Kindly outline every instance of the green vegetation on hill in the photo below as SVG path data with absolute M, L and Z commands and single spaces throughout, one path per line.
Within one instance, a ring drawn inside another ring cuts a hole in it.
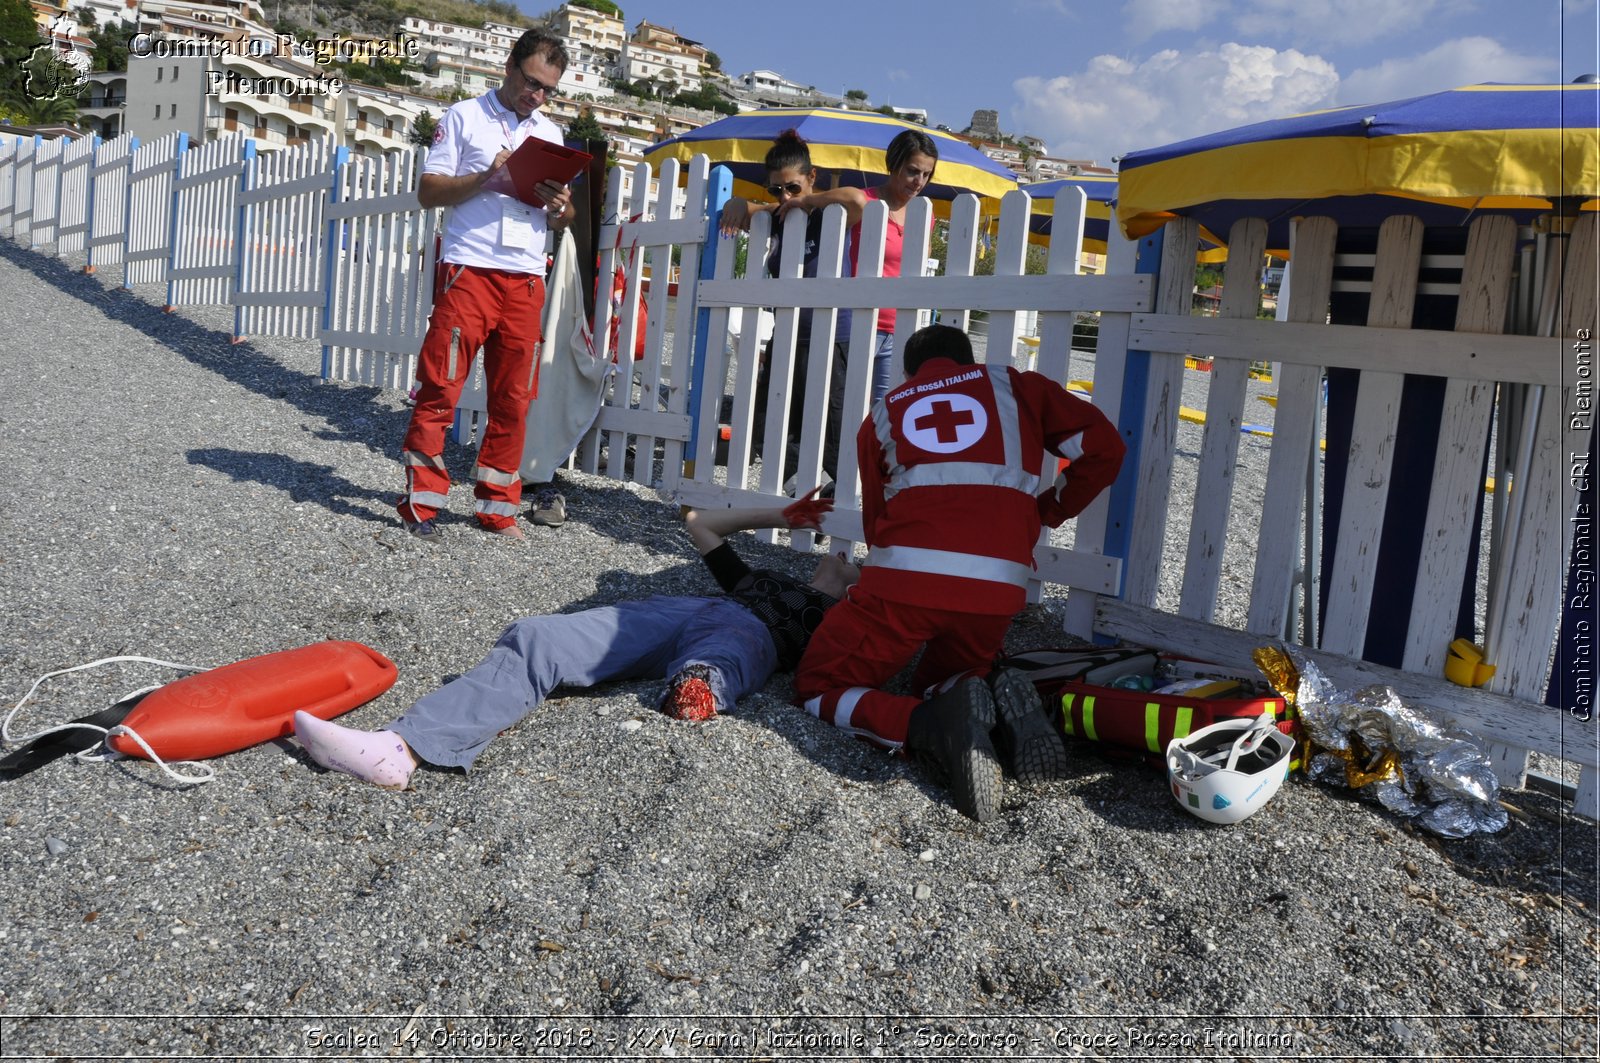
M 268 6 L 275 19 L 274 26 L 281 32 L 291 32 L 299 36 L 323 36 L 339 33 L 389 34 L 395 32 L 404 18 L 410 16 L 471 26 L 493 21 L 511 25 L 531 27 L 539 21 L 523 13 L 509 0 L 313 0 L 289 0 L 280 6 Z
M 545 21 L 525 15 L 507 0 L 287 0 L 280 6 L 270 6 L 275 18 L 274 29 L 302 39 L 328 37 L 336 34 L 390 36 L 399 31 L 403 19 L 410 16 L 468 26 L 479 26 L 490 21 L 529 28 Z M 371 63 L 337 62 L 329 70 L 351 81 L 416 91 L 415 63 L 403 60 Z

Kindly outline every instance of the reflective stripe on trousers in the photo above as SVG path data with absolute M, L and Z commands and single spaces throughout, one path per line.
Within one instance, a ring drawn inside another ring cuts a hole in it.
M 428 455 L 409 450 L 402 452 L 402 461 L 404 465 L 429 467 L 442 470 L 446 468 L 442 455 Z
M 474 466 L 472 476 L 477 481 L 503 487 L 508 487 L 520 482 L 520 474 L 516 472 L 506 472 L 479 464 Z
M 474 511 L 485 515 L 516 517 L 518 506 L 512 503 L 482 498 L 476 498 L 474 505 Z

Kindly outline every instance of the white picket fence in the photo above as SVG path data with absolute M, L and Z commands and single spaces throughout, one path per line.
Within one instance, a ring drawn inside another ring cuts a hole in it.
M 710 224 L 727 194 L 728 181 L 702 158 L 659 174 L 612 172 L 607 190 L 594 333 L 601 357 L 611 358 L 609 280 L 620 267 L 628 281 L 617 343 L 623 365 L 573 466 L 662 488 L 689 505 L 757 504 L 785 496 L 781 476 L 795 360 L 808 359 L 806 409 L 824 409 L 835 311 L 851 309 L 855 322 L 846 358 L 846 425 L 859 424 L 868 406 L 872 321 L 878 307 L 900 308 L 898 345 L 927 310 L 956 325 L 977 310 L 988 316 L 988 360 L 1011 362 L 1025 318 L 1038 315 L 1037 369 L 1058 381 L 1090 377 L 1095 402 L 1115 418 L 1132 446 L 1125 474 L 1061 535 L 1043 537 L 1035 554 L 1040 581 L 1068 586 L 1067 627 L 1075 634 L 1117 637 L 1208 658 L 1245 662 L 1255 647 L 1287 637 L 1315 643 L 1305 651 L 1345 690 L 1384 681 L 1484 738 L 1506 784 L 1521 784 L 1530 750 L 1574 764 L 1576 809 L 1595 817 L 1600 751 L 1591 722 L 1574 737 L 1559 712 L 1538 704 L 1549 668 L 1575 514 L 1562 455 L 1587 453 L 1587 435 L 1564 421 L 1574 390 L 1562 374 L 1565 340 L 1595 326 L 1595 255 L 1575 252 L 1553 269 L 1546 338 L 1501 335 L 1511 294 L 1515 236 L 1499 218 L 1479 219 L 1462 262 L 1457 332 L 1411 330 L 1409 310 L 1423 264 L 1415 219 L 1391 220 L 1372 259 L 1372 310 L 1366 327 L 1327 325 L 1337 230 L 1324 218 L 1299 223 L 1285 321 L 1257 321 L 1251 285 L 1228 288 L 1218 318 L 1192 317 L 1189 305 L 1197 230 L 1181 218 L 1138 245 L 1113 239 L 1105 276 L 1079 276 L 1076 262 L 1084 208 L 1082 192 L 1064 188 L 1055 205 L 1055 233 L 1046 276 L 1024 276 L 1029 199 L 1019 190 L 1002 202 L 993 276 L 975 276 L 979 205 L 969 198 L 953 205 L 944 276 L 880 276 L 887 208 L 876 202 L 865 211 L 859 275 L 846 277 L 843 211 L 824 213 L 820 277 L 799 278 L 799 238 L 786 239 L 778 279 L 734 273 L 734 244 Z M 126 284 L 168 282 L 170 300 L 218 300 L 230 285 L 239 333 L 320 338 L 325 377 L 407 387 L 429 310 L 436 218 L 415 203 L 416 159 L 405 155 L 357 165 L 319 146 L 252 156 L 244 145 L 193 153 L 176 137 L 137 147 L 127 137 L 65 156 L 30 139 L 0 143 L 0 229 L 25 246 L 81 227 L 74 196 L 92 202 L 87 229 L 90 264 L 123 261 Z M 1411 612 L 1403 670 L 1358 660 L 1370 616 L 1387 606 L 1373 570 L 1403 373 L 1446 377 L 1450 391 L 1426 522 L 1424 572 Z M 1496 389 L 1529 388 L 1523 453 L 1534 455 L 1515 475 L 1520 534 L 1497 533 L 1490 564 L 1498 604 L 1499 670 L 1487 689 L 1464 689 L 1438 678 L 1468 557 L 1470 522 Z M 1303 636 L 1292 609 L 1317 446 L 1322 373 L 1333 366 L 1362 374 L 1325 627 Z M 1235 498 L 1234 480 L 1250 363 L 1279 362 L 1275 424 L 1263 497 Z M 1204 436 L 1190 511 L 1174 512 L 1177 430 L 1185 356 L 1211 358 Z M 735 311 L 752 324 L 765 307 L 775 311 L 764 459 L 757 474 L 751 436 L 760 344 L 757 328 L 729 329 Z M 853 431 L 841 438 L 836 507 L 827 528 L 840 541 L 862 540 Z M 1244 619 L 1218 618 L 1218 597 L 1229 549 L 1247 558 L 1250 610 Z M 822 418 L 810 417 L 799 441 L 798 491 L 821 481 Z M 1071 327 L 1082 310 L 1102 315 L 1093 373 L 1075 362 Z M 909 207 L 904 261 L 926 257 L 927 204 Z M 1264 244 L 1262 223 L 1250 221 L 1230 234 L 1233 254 L 1248 262 Z M 643 358 L 632 361 L 642 277 L 652 275 Z M 749 232 L 748 263 L 763 263 L 773 233 L 762 214 Z M 727 464 L 716 463 L 722 400 L 733 408 Z M 1189 521 L 1183 557 L 1166 551 L 1168 521 Z M 814 310 L 811 347 L 795 349 L 800 309 Z M 1593 215 L 1571 235 L 1575 249 L 1596 246 Z M 1175 600 L 1162 596 L 1162 575 L 1179 579 Z M 667 282 L 676 256 L 680 281 L 675 297 Z M 60 177 L 88 172 L 88 188 Z
M 64 140 L 54 139 L 40 141 L 34 153 L 31 230 L 30 239 L 33 247 L 54 249 L 57 240 L 58 212 L 60 201 L 61 158 Z
M 139 284 L 165 284 L 168 279 L 174 243 L 174 189 L 178 165 L 188 146 L 188 134 L 175 133 L 151 142 L 142 144 L 132 151 L 128 179 L 130 207 L 126 219 L 126 235 L 122 259 L 124 288 Z
M 231 305 L 239 260 L 235 247 L 240 179 L 247 162 L 254 156 L 254 141 L 228 137 L 195 147 L 180 156 L 174 186 L 174 214 L 182 223 L 174 226 L 167 280 L 167 305 Z
M 1334 280 L 1336 228 L 1327 218 L 1304 219 L 1297 229 L 1286 321 L 1256 321 L 1253 307 L 1226 302 L 1219 318 L 1193 318 L 1179 302 L 1181 284 L 1160 282 L 1158 313 L 1133 319 L 1126 342 L 1130 350 L 1149 352 L 1148 396 L 1139 421 L 1129 424 L 1141 445 L 1123 596 L 1097 602 L 1095 630 L 1207 656 L 1246 659 L 1252 648 L 1290 628 L 1290 604 L 1306 507 L 1307 464 L 1317 452 L 1322 371 L 1333 366 L 1361 372 L 1324 625 L 1308 654 L 1345 690 L 1387 682 L 1412 702 L 1436 709 L 1484 739 L 1503 782 L 1521 785 L 1531 750 L 1579 765 L 1574 806 L 1593 819 L 1598 808 L 1594 722 L 1579 723 L 1542 704 L 1559 618 L 1578 495 L 1565 487 L 1567 454 L 1587 454 L 1588 429 L 1561 423 L 1561 411 L 1573 409 L 1574 379 L 1564 377 L 1565 341 L 1595 325 L 1595 218 L 1579 221 L 1570 240 L 1590 253 L 1569 258 L 1546 291 L 1565 314 L 1545 336 L 1502 336 L 1512 295 L 1515 231 L 1508 219 L 1487 217 L 1474 222 L 1461 269 L 1456 333 L 1411 330 L 1411 313 L 1422 267 L 1422 228 L 1413 217 L 1386 221 L 1375 256 L 1369 256 L 1371 305 L 1366 326 L 1326 324 Z M 1405 373 L 1446 378 L 1445 413 L 1421 540 L 1425 544 L 1400 670 L 1360 662 L 1369 619 L 1392 606 L 1375 577 Z M 1485 690 L 1464 689 L 1440 678 L 1471 549 L 1472 513 L 1481 494 L 1490 409 L 1516 385 L 1547 396 L 1519 444 L 1532 459 L 1510 488 L 1524 514 L 1498 528 L 1488 564 L 1503 605 L 1496 675 Z M 1164 555 L 1166 521 L 1183 517 L 1168 507 L 1183 357 L 1213 357 L 1204 446 L 1184 559 Z M 1252 360 L 1282 362 L 1265 496 L 1242 506 L 1230 495 L 1246 376 Z M 1240 631 L 1212 623 L 1221 559 L 1229 543 L 1242 541 L 1252 562 L 1249 615 Z M 1193 255 L 1196 233 L 1192 223 L 1168 224 L 1163 269 Z M 1176 569 L 1183 574 L 1177 613 L 1154 609 L 1160 574 Z M 1258 221 L 1234 227 L 1230 255 L 1263 246 L 1264 228 Z
M 320 139 L 301 149 L 254 154 L 245 171 L 243 188 L 238 192 L 239 220 L 238 291 L 235 297 L 235 339 L 256 335 L 311 339 L 316 336 L 327 301 L 326 267 L 329 248 L 325 215 L 330 188 L 349 157 L 345 148 L 332 149 Z
M 91 201 L 86 257 L 88 270 L 92 272 L 100 266 L 122 265 L 127 242 L 128 216 L 131 208 L 130 185 L 131 158 L 139 143 L 138 138 L 126 133 L 111 141 L 100 144 L 95 150 L 90 170 L 91 185 L 87 193 Z M 0 188 L 5 184 L 0 177 Z
M 409 388 L 431 310 L 438 212 L 421 208 L 415 192 L 423 155 L 417 153 L 356 160 L 342 169 L 325 212 L 330 225 L 342 235 L 329 272 L 328 315 L 319 337 L 324 346 L 323 376 L 393 388 Z
M 694 328 L 695 299 L 676 299 L 677 318 L 668 320 L 671 286 L 668 280 L 675 248 L 680 258 L 680 276 L 697 276 L 707 233 L 709 162 L 701 155 L 686 168 L 687 194 L 679 195 L 680 162 L 670 159 L 655 180 L 646 165 L 640 163 L 629 176 L 619 166 L 610 172 L 603 225 L 597 243 L 601 250 L 598 270 L 600 297 L 596 299 L 595 335 L 601 358 L 615 357 L 629 371 L 613 375 L 593 430 L 578 450 L 577 467 L 646 485 L 655 479 L 656 445 L 661 441 L 664 477 L 675 480 L 689 435 L 687 372 Z M 609 344 L 614 313 L 609 282 L 618 268 L 624 271 L 626 282 L 615 352 Z M 643 358 L 631 360 L 639 334 L 639 308 L 647 310 Z M 642 290 L 645 269 L 658 279 L 646 296 Z
M 56 250 L 61 255 L 80 253 L 86 248 L 93 202 L 90 192 L 90 185 L 96 153 L 100 146 L 100 137 L 83 137 L 67 145 L 61 154 Z
M 34 180 L 35 160 L 42 138 L 20 138 L 11 164 L 12 206 L 10 226 L 13 239 L 26 246 L 32 247 L 35 185 Z
M 0 231 L 14 232 L 15 197 L 16 175 L 18 168 L 18 158 L 22 142 L 20 137 L 0 137 Z

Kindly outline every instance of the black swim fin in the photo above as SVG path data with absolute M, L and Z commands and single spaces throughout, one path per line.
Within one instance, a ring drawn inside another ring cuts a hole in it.
M 0 760 L 0 781 L 9 781 L 28 774 L 47 763 L 69 754 L 92 748 L 95 743 L 85 745 L 83 732 L 73 729 L 53 732 L 42 736 L 12 752 Z M 131 711 L 150 691 L 142 691 L 122 700 L 107 708 L 71 722 L 109 729 L 121 723 Z

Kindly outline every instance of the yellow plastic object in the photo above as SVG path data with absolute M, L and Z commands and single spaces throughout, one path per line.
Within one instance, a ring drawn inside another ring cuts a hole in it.
M 1482 649 L 1466 638 L 1458 638 L 1451 642 L 1444 668 L 1445 677 L 1455 684 L 1467 687 L 1482 687 L 1495 675 L 1496 666 L 1485 661 Z

